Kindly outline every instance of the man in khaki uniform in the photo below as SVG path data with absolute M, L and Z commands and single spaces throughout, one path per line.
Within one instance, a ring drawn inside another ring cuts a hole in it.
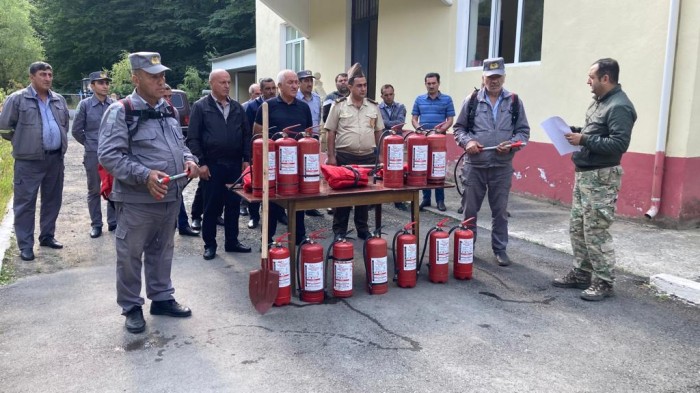
M 367 89 L 367 81 L 360 65 L 356 63 L 349 71 L 348 85 L 350 90 L 350 95 L 336 100 L 332 106 L 324 126 L 328 133 L 328 165 L 374 164 L 376 159 L 375 152 L 381 133 L 384 128 L 383 120 L 376 102 L 366 97 Z M 344 237 L 347 231 L 350 211 L 350 207 L 335 208 L 333 223 L 333 231 L 336 237 Z M 368 224 L 368 206 L 355 206 L 354 220 L 358 235 L 362 239 L 367 239 L 370 235 Z

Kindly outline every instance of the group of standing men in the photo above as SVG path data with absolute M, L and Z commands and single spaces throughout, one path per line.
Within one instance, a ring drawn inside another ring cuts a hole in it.
M 92 229 L 89 236 L 100 237 L 103 225 L 99 198 L 98 161 L 114 178 L 107 215 L 108 230 L 115 231 L 117 258 L 117 296 L 128 332 L 137 333 L 146 329 L 142 312 L 141 269 L 145 270 L 147 296 L 151 301 L 150 314 L 187 318 L 192 310 L 176 302 L 170 277 L 176 222 L 187 178 L 164 183 L 165 177 L 185 172 L 190 179 L 200 176 L 205 183 L 202 234 L 205 245 L 204 259 L 216 256 L 216 219 L 224 212 L 226 251 L 250 252 L 250 248 L 238 242 L 239 198 L 226 189 L 250 163 L 251 136 L 262 131 L 262 115 L 259 106 L 267 99 L 271 127 L 283 128 L 298 124 L 301 129 L 317 126 L 323 118 L 323 134 L 327 135 L 328 165 L 373 163 L 381 132 L 405 121 L 405 107 L 394 100 L 394 87 L 388 84 L 381 87 L 382 104 L 367 98 L 367 78 L 358 64 L 336 78 L 336 90 L 323 102 L 311 90 L 314 78 L 309 71 L 284 70 L 277 75 L 278 96 L 272 79 L 263 79 L 259 86 L 262 96 L 241 105 L 229 97 L 231 78 L 225 70 L 213 70 L 208 78 L 213 92 L 194 103 L 186 142 L 182 136 L 175 108 L 165 99 L 165 68 L 156 52 L 141 52 L 129 54 L 134 92 L 117 103 L 107 96 L 111 79 L 100 71 L 89 75 L 94 95 L 79 104 L 72 134 L 85 147 L 84 160 L 88 182 L 88 202 Z M 567 275 L 552 282 L 557 287 L 585 289 L 580 296 L 587 300 L 600 300 L 612 295 L 615 257 L 608 228 L 612 222 L 622 174 L 620 162 L 629 145 L 637 112 L 618 82 L 619 66 L 614 59 L 600 59 L 591 66 L 587 80 L 595 99 L 587 111 L 584 128 L 573 128 L 566 140 L 582 149 L 571 157 L 577 170 L 570 226 L 575 266 Z M 33 62 L 29 68 L 30 86 L 9 95 L 0 114 L 2 137 L 12 142 L 14 160 L 14 227 L 21 260 L 33 260 L 35 209 L 37 194 L 41 192 L 39 245 L 56 249 L 64 247 L 55 238 L 55 224 L 61 205 L 69 115 L 65 99 L 51 90 L 54 69 L 45 62 Z M 505 65 L 502 58 L 485 59 L 481 90 L 465 100 L 454 126 L 455 141 L 468 154 L 463 170 L 465 191 L 462 202 L 465 218 L 476 217 L 486 193 L 493 213 L 492 249 L 499 265 L 508 265 L 507 205 L 513 170 L 514 142 L 528 142 L 529 127 L 521 99 L 504 89 Z M 412 113 L 413 128 L 429 128 L 444 133 L 451 125 L 455 114 L 451 98 L 439 91 L 439 74 L 429 72 L 424 79 L 428 94 L 417 97 Z M 333 230 L 336 237 L 346 235 L 350 208 L 338 208 L 334 213 Z M 368 238 L 367 207 L 355 206 L 355 224 L 360 238 Z M 277 206 L 270 213 L 270 239 L 285 212 Z M 297 239 L 304 239 L 303 211 L 297 218 Z M 258 227 L 259 215 L 251 205 L 249 228 Z M 444 210 L 444 195 L 436 192 L 437 209 Z M 424 194 L 421 208 L 430 205 L 430 192 Z

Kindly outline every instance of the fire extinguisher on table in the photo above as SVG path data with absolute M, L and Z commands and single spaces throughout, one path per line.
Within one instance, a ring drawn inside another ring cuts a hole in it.
M 326 253 L 326 261 L 332 260 L 332 292 L 334 297 L 346 298 L 353 296 L 353 276 L 354 248 L 352 243 L 345 236 L 334 240 L 329 246 Z
M 450 218 L 445 218 L 436 224 L 436 226 L 430 229 L 426 236 L 420 262 L 418 268 L 419 272 L 422 265 L 428 243 L 430 244 L 429 261 L 428 267 L 429 269 L 429 280 L 434 283 L 445 283 L 448 281 L 449 269 L 449 233 L 443 229 L 445 224 Z
M 270 245 L 269 252 L 269 265 L 270 269 L 279 272 L 279 288 L 273 304 L 276 306 L 281 306 L 290 304 L 291 300 L 290 250 L 282 244 L 288 242 L 287 237 L 290 233 L 286 233 L 276 238 Z
M 393 188 L 401 188 L 404 183 L 404 139 L 400 134 L 402 129 L 403 123 L 394 126 L 389 130 L 384 132 L 380 138 L 382 159 L 384 165 L 383 170 L 383 183 L 384 187 Z
M 446 123 L 444 122 L 437 125 L 435 129 L 431 130 L 427 133 L 428 147 L 428 160 L 427 183 L 432 184 L 443 184 L 446 176 L 446 157 L 447 151 L 445 134 L 438 133 L 436 129 Z
M 276 190 L 278 195 L 285 196 L 293 196 L 298 194 L 299 190 L 298 152 L 298 144 L 296 140 L 289 136 L 292 129 L 298 126 L 298 124 L 284 128 L 281 132 L 275 134 L 274 137 L 281 135 L 282 137 L 275 140 L 275 145 L 277 152 L 277 168 Z
M 318 126 L 306 128 L 305 132 L 298 135 L 302 136 L 298 141 L 298 156 L 297 161 L 299 165 L 299 192 L 302 194 L 318 194 L 320 190 L 320 144 L 313 134 L 313 129 Z
M 468 227 L 474 225 L 470 223 L 474 218 L 472 217 L 463 221 L 458 225 L 450 229 L 449 234 L 454 232 L 453 243 L 453 256 L 454 260 L 453 275 L 456 279 L 464 280 L 468 280 L 472 278 L 473 274 L 474 242 L 474 233 Z
M 262 197 L 263 180 L 262 177 L 262 158 L 263 142 L 260 135 L 256 135 L 252 143 L 252 152 L 253 158 L 251 179 L 253 191 L 253 195 L 256 197 Z M 276 178 L 276 152 L 275 143 L 271 138 L 269 141 L 268 155 L 269 171 L 269 196 L 274 198 L 275 194 Z
M 395 269 L 395 280 L 398 286 L 404 288 L 411 288 L 416 286 L 417 278 L 417 237 L 411 231 L 416 222 L 411 222 L 405 226 L 394 235 L 392 243 L 394 265 Z
M 406 184 L 410 186 L 427 186 L 428 156 L 428 141 L 426 136 L 423 131 L 419 130 L 407 133 L 404 138 L 407 150 L 407 159 L 408 169 L 406 175 Z
M 300 300 L 310 303 L 322 303 L 325 297 L 324 289 L 325 273 L 325 267 L 323 253 L 323 246 L 319 244 L 316 240 L 324 238 L 319 235 L 327 230 L 323 229 L 311 233 L 301 244 L 297 252 L 298 269 L 297 270 L 297 281 Z
M 387 244 L 386 240 L 382 238 L 381 228 L 377 228 L 368 239 L 365 240 L 363 246 L 363 253 L 366 271 L 367 286 L 368 292 L 372 295 L 377 295 L 386 293 L 388 289 Z

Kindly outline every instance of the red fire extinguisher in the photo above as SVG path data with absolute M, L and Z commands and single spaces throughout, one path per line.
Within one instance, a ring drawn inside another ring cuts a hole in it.
M 275 136 L 281 134 L 283 138 L 276 139 L 275 144 L 278 158 L 276 186 L 278 195 L 287 196 L 293 196 L 298 194 L 299 190 L 298 155 L 298 143 L 294 138 L 290 137 L 291 129 L 299 125 L 293 125 L 284 129 Z
M 418 269 L 422 266 L 423 260 L 428 242 L 430 242 L 429 263 L 429 280 L 434 283 L 447 283 L 449 272 L 449 233 L 442 228 L 450 218 L 445 218 L 436 224 L 436 226 L 430 229 L 426 236 Z
M 326 261 L 332 260 L 332 280 L 333 296 L 341 298 L 351 297 L 353 294 L 353 273 L 354 251 L 353 245 L 345 238 L 340 238 L 333 241 L 329 246 L 326 253 Z
M 262 197 L 262 189 L 263 185 L 262 174 L 262 153 L 263 143 L 261 135 L 256 135 L 252 143 L 253 159 L 251 180 L 253 189 L 253 195 L 256 197 Z M 276 153 L 275 142 L 271 139 L 269 139 L 268 157 L 269 169 L 269 194 L 271 197 L 275 196 L 276 162 Z
M 302 136 L 298 141 L 298 153 L 299 173 L 299 192 L 302 194 L 318 194 L 320 190 L 320 143 L 313 135 L 313 127 L 309 127 L 300 135 Z
M 281 306 L 290 304 L 291 300 L 291 288 L 290 253 L 288 248 L 282 244 L 288 242 L 287 237 L 290 233 L 286 233 L 276 238 L 271 244 L 269 251 L 269 269 L 279 272 L 279 288 L 273 304 L 276 306 Z
M 463 221 L 458 225 L 450 229 L 449 233 L 452 234 L 454 231 L 453 244 L 453 256 L 454 260 L 453 271 L 453 276 L 457 279 L 464 280 L 468 280 L 472 278 L 473 274 L 474 240 L 474 233 L 468 228 L 474 225 L 470 223 L 475 218 L 473 217 Z
M 325 297 L 324 289 L 325 275 L 325 268 L 323 252 L 323 246 L 319 244 L 316 240 L 324 238 L 319 235 L 327 229 L 322 229 L 311 233 L 302 243 L 297 252 L 298 269 L 297 270 L 297 281 L 300 299 L 305 302 L 314 303 L 322 303 Z
M 443 184 L 446 176 L 446 156 L 447 152 L 446 141 L 446 135 L 438 133 L 436 129 L 434 129 L 428 132 L 427 141 L 428 139 L 428 161 L 427 182 L 430 184 Z M 444 124 L 444 122 L 436 126 L 436 128 Z
M 416 130 L 407 134 L 404 138 L 407 146 L 407 158 L 408 170 L 406 174 L 406 184 L 410 186 L 423 186 L 427 185 L 428 155 L 428 141 L 423 131 Z
M 383 172 L 383 186 L 389 188 L 401 188 L 404 183 L 404 141 L 400 134 L 403 123 L 392 127 L 390 131 L 385 131 L 386 136 L 382 140 L 382 160 L 384 165 Z
M 411 288 L 416 286 L 417 278 L 417 237 L 411 231 L 416 222 L 411 222 L 405 226 L 394 235 L 392 244 L 393 252 L 392 254 L 394 262 L 395 272 L 395 280 L 398 286 L 404 288 Z
M 387 244 L 386 240 L 381 237 L 381 229 L 377 228 L 368 239 L 365 240 L 363 246 L 363 253 L 366 271 L 367 286 L 368 292 L 372 295 L 377 295 L 386 293 L 388 289 Z

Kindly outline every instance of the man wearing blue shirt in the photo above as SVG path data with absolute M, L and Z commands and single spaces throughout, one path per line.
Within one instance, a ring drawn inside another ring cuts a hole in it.
M 439 92 L 440 80 L 440 74 L 432 72 L 427 74 L 424 78 L 427 94 L 418 96 L 415 101 L 412 112 L 412 125 L 417 130 L 430 130 L 435 129 L 436 132 L 443 134 L 452 126 L 455 113 L 453 102 L 450 96 Z M 445 211 L 446 209 L 444 202 L 444 189 L 435 189 L 435 197 L 438 210 Z M 423 190 L 423 199 L 419 206 L 421 211 L 425 207 L 431 205 L 431 190 Z
M 41 188 L 40 231 L 39 238 L 41 246 L 60 249 L 64 246 L 54 238 L 56 222 L 62 202 L 62 197 L 64 178 L 64 155 L 68 146 L 67 135 L 69 124 L 69 115 L 65 99 L 60 95 L 52 91 L 53 69 L 47 62 L 35 62 L 29 66 L 29 76 L 31 85 L 10 95 L 5 102 L 0 117 L 0 130 L 9 130 L 8 134 L 3 132 L 1 137 L 12 142 L 12 153 L 14 160 L 14 228 L 21 259 L 27 261 L 33 260 L 36 200 Z

